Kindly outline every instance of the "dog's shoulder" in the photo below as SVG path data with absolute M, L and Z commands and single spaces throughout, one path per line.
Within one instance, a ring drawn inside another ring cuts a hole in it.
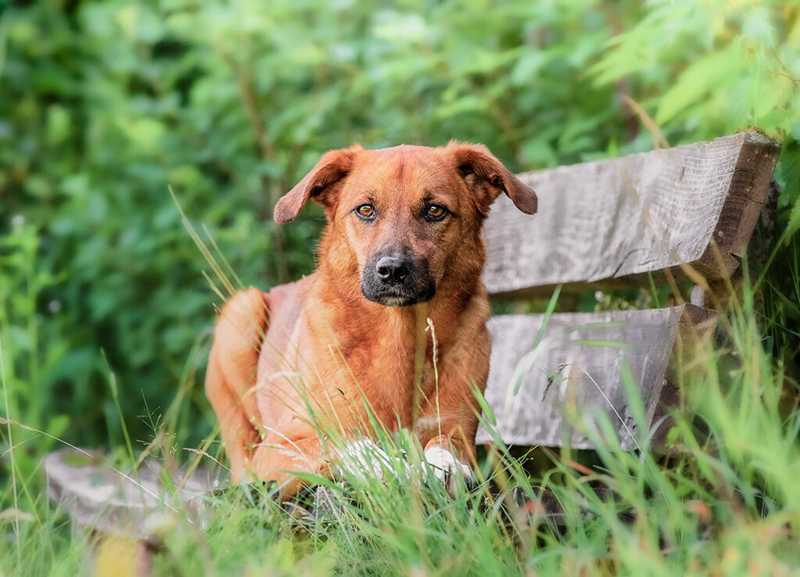
M 315 272 L 297 281 L 276 286 L 271 288 L 266 294 L 266 298 L 270 311 L 273 315 L 278 314 L 281 309 L 294 307 L 303 300 L 313 283 L 317 273 Z

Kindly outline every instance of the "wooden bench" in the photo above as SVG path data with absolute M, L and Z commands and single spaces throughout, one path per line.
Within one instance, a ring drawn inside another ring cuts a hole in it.
M 493 345 L 489 381 L 485 396 L 497 420 L 496 431 L 506 444 L 593 449 L 583 427 L 570 426 L 564 408 L 581 415 L 584 426 L 598 410 L 608 414 L 624 450 L 634 449 L 646 437 L 654 448 L 662 447 L 669 422 L 662 419 L 677 389 L 669 361 L 680 343 L 714 332 L 717 311 L 682 302 L 681 281 L 700 283 L 694 300 L 704 305 L 703 289 L 736 273 L 766 199 L 780 146 L 757 132 L 749 131 L 702 143 L 519 175 L 539 196 L 539 214 L 533 219 L 520 213 L 503 197 L 492 208 L 486 230 L 488 257 L 483 279 L 491 296 L 523 303 L 534 295 L 550 295 L 558 285 L 566 293 L 671 283 L 676 307 L 645 310 L 554 314 L 545 322 L 545 315 L 498 315 L 489 322 Z M 639 431 L 622 385 L 625 378 L 638 386 L 649 430 Z M 478 431 L 478 444 L 494 440 L 485 429 Z
M 539 212 L 534 218 L 521 214 L 502 196 L 487 221 L 488 262 L 483 279 L 495 302 L 513 302 L 519 310 L 534 296 L 551 296 L 557 288 L 564 295 L 632 286 L 672 284 L 675 306 L 646 310 L 542 314 L 512 314 L 495 316 L 490 322 L 493 346 L 486 399 L 496 420 L 493 429 L 504 444 L 591 449 L 593 424 L 599 412 L 605 413 L 615 429 L 622 450 L 632 450 L 647 441 L 652 448 L 662 446 L 668 426 L 663 417 L 677 389 L 671 362 L 681 343 L 714 331 L 718 312 L 685 301 L 680 287 L 690 281 L 700 288 L 693 293 L 700 298 L 710 282 L 731 277 L 738 268 L 766 198 L 780 145 L 756 132 L 745 132 L 707 142 L 520 175 L 539 194 Z M 154 474 L 142 474 L 136 483 L 91 459 L 77 459 L 72 451 L 50 454 L 45 461 L 50 497 L 61 502 L 79 524 L 112 530 L 115 519 L 127 519 L 124 532 L 140 536 L 146 527 L 147 514 L 167 492 Z M 178 500 L 214 487 L 217 478 L 205 471 L 195 473 Z M 625 383 L 638 387 L 646 421 L 641 431 L 626 395 Z M 482 427 L 477 438 L 479 445 L 499 440 Z

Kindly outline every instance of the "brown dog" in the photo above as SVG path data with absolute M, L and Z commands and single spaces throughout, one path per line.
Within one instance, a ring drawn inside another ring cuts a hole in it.
M 311 198 L 323 206 L 328 222 L 320 244 L 318 271 L 297 282 L 276 287 L 266 294 L 255 288 L 233 294 L 217 320 L 205 387 L 218 418 L 234 481 L 250 472 L 262 480 L 278 480 L 285 496 L 295 493 L 302 484 L 291 472 L 329 473 L 331 460 L 349 449 L 327 446 L 328 431 L 359 443 L 373 432 L 369 415 L 390 431 L 405 427 L 415 432 L 425 450 L 426 459 L 440 470 L 469 472 L 480 410 L 473 389 L 484 390 L 489 370 L 490 340 L 486 325 L 490 312 L 486 292 L 480 278 L 485 259 L 482 225 L 493 201 L 503 191 L 523 213 L 534 214 L 538 198 L 483 146 L 452 143 L 442 148 L 403 146 L 380 150 L 365 150 L 358 146 L 327 153 L 307 176 L 277 203 L 274 214 L 276 223 L 290 223 Z

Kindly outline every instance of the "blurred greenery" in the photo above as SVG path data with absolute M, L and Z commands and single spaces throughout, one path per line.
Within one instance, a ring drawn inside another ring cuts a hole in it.
M 407 0 L 394 3 L 324 0 L 38 0 L 0 3 L 0 315 L 0 355 L 10 396 L 2 413 L 80 444 L 122 446 L 121 413 L 135 443 L 151 439 L 158 423 L 142 416 L 163 414 L 181 389 L 190 397 L 178 410 L 182 439 L 192 443 L 210 431 L 214 422 L 201 388 L 205 348 L 217 298 L 202 273 L 208 265 L 183 226 L 168 185 L 203 238 L 213 237 L 244 284 L 268 287 L 309 272 L 314 266 L 312 247 L 322 224 L 320 211 L 311 209 L 289 227 L 278 228 L 270 219 L 272 205 L 326 150 L 359 142 L 370 148 L 411 142 L 438 146 L 452 138 L 485 143 L 516 172 L 572 163 L 718 137 L 754 125 L 784 142 L 777 177 L 784 190 L 779 203 L 782 227 L 800 224 L 800 8 L 796 2 L 764 0 L 489 1 Z M 41 454 L 52 442 L 42 437 L 16 453 L 19 460 Z M 121 411 L 116 410 L 111 380 L 117 384 Z

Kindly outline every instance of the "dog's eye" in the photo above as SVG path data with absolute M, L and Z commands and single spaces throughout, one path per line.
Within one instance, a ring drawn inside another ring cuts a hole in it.
M 365 220 L 372 220 L 375 216 L 375 211 L 373 206 L 369 204 L 364 204 L 356 207 L 356 212 L 358 216 Z
M 437 221 L 443 219 L 447 213 L 447 209 L 439 205 L 428 205 L 425 214 L 425 218 L 430 221 Z

